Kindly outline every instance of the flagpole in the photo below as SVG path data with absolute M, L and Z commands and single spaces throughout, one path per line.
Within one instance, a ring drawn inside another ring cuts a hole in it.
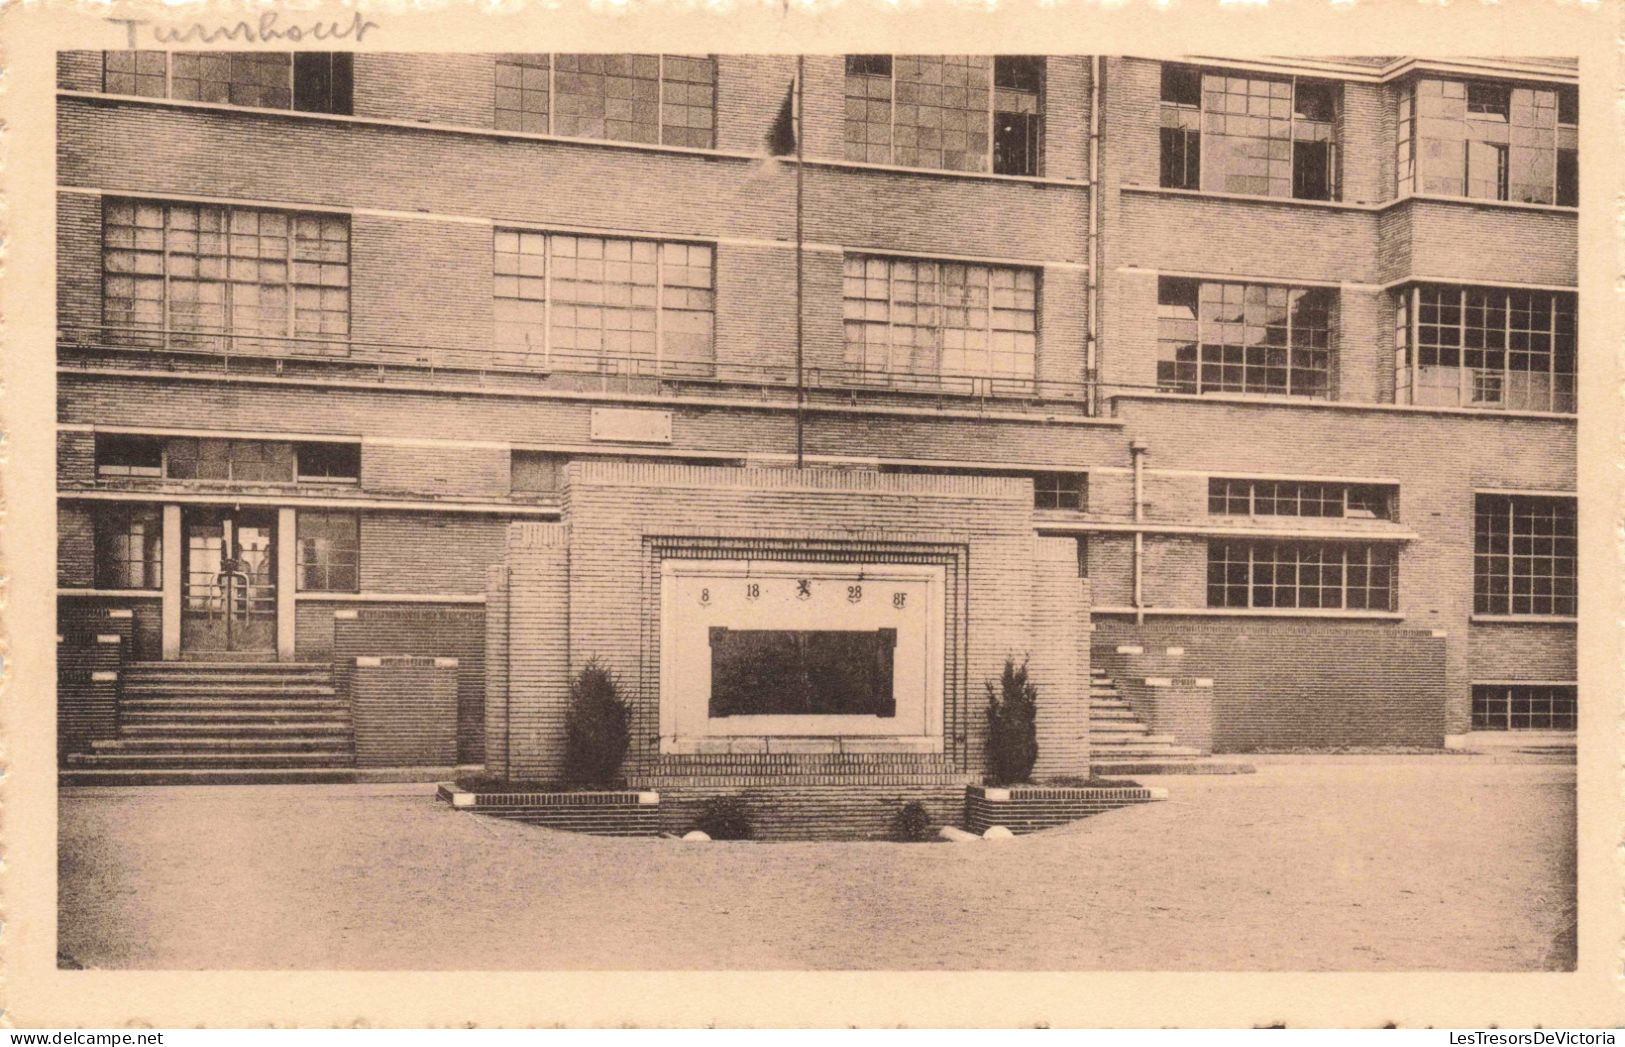
M 798 55 L 795 88 L 795 120 L 794 124 L 796 160 L 795 181 L 795 239 L 794 252 L 795 274 L 795 359 L 796 401 L 795 422 L 796 452 L 796 469 L 804 466 L 804 414 L 805 392 L 804 382 L 803 281 L 804 230 L 803 189 L 804 175 L 803 152 L 804 124 L 803 120 L 805 55 Z

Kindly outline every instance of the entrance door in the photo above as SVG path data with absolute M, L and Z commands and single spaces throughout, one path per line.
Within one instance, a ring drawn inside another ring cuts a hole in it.
M 276 625 L 276 571 L 273 557 L 275 510 L 261 509 L 186 508 L 183 519 L 185 537 L 181 631 L 183 657 L 239 657 L 274 656 Z

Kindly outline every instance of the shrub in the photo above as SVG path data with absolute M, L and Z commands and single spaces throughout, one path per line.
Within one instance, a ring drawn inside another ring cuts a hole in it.
M 987 749 L 988 771 L 992 784 L 1003 785 L 1027 782 L 1038 755 L 1036 732 L 1036 687 L 1029 679 L 1026 659 L 1018 667 L 1011 658 L 1007 658 L 998 688 L 992 681 L 985 682 L 988 698 L 988 742 Z
M 728 796 L 707 798 L 694 827 L 706 833 L 712 840 L 748 840 L 753 838 L 752 820 L 748 810 L 739 798 Z
M 921 801 L 910 801 L 899 808 L 892 818 L 890 830 L 890 839 L 897 842 L 919 842 L 930 838 L 932 828 L 930 815 Z
M 594 659 L 588 662 L 572 682 L 570 700 L 566 718 L 566 747 L 563 772 L 565 783 L 572 786 L 611 787 L 618 783 L 620 767 L 629 744 L 629 711 L 620 698 L 612 675 Z

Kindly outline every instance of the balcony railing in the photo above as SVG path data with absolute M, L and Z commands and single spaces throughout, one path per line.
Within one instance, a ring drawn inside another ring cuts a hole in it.
M 60 348 L 90 353 L 134 353 L 174 359 L 191 358 L 224 371 L 280 367 L 286 362 L 345 366 L 404 381 L 415 376 L 484 385 L 499 381 L 576 389 L 594 387 L 612 391 L 653 390 L 700 386 L 793 396 L 797 385 L 794 365 L 744 363 L 592 353 L 542 352 L 502 348 L 472 349 L 425 344 L 324 337 L 276 336 L 201 330 L 166 330 L 135 326 L 63 324 L 59 329 Z M 802 387 L 821 401 L 872 394 L 929 400 L 944 408 L 958 406 L 992 409 L 1031 404 L 1086 414 L 1092 408 L 1092 383 L 1035 378 L 911 372 L 813 366 L 803 368 Z

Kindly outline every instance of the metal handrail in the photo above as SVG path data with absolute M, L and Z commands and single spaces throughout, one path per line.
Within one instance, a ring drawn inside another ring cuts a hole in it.
M 59 324 L 59 340 L 63 345 L 94 349 L 201 355 L 231 359 L 282 359 L 344 362 L 360 366 L 398 367 L 455 372 L 701 383 L 793 389 L 797 381 L 794 366 L 710 360 L 665 360 L 630 355 L 531 350 L 495 345 L 488 349 L 459 348 L 424 343 L 237 333 L 216 329 L 175 330 L 135 325 Z M 982 376 L 845 367 L 814 366 L 803 369 L 802 382 L 809 390 L 904 393 L 972 400 L 1021 400 L 1088 404 L 1092 382 L 1006 376 Z

